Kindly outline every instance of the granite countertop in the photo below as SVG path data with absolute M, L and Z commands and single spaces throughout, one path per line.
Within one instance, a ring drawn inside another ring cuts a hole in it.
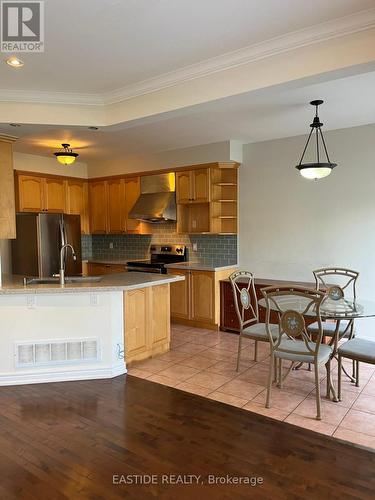
M 101 281 L 97 282 L 90 282 L 70 283 L 63 285 L 53 283 L 45 284 L 34 284 L 26 286 L 23 285 L 23 278 L 20 276 L 14 276 L 4 279 L 2 286 L 0 286 L 0 295 L 13 294 L 39 294 L 62 293 L 95 292 L 120 291 L 126 291 L 131 290 L 180 281 L 186 279 L 182 276 L 164 275 L 159 275 L 148 273 L 134 272 L 128 273 L 123 273 L 107 275 L 103 276 Z
M 167 264 L 165 267 L 169 269 L 195 270 L 208 271 L 220 271 L 230 269 L 238 269 L 238 264 L 227 265 L 223 265 L 220 263 L 210 265 L 206 264 L 191 262 L 182 262 L 180 263 L 175 263 Z

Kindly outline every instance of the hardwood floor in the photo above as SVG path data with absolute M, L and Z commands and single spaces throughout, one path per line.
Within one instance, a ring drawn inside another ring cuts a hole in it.
M 375 453 L 342 443 L 334 439 L 217 402 L 130 376 L 123 376 L 110 380 L 43 384 L 0 388 L 0 499 L 93 499 L 132 498 L 136 499 L 161 498 L 181 499 L 226 498 L 288 498 L 372 498 L 375 490 Z M 207 475 L 256 477 L 263 478 L 263 484 L 253 487 L 246 484 L 208 485 Z M 119 480 L 122 475 L 138 475 L 155 474 L 157 484 L 145 485 L 113 484 L 113 474 Z M 161 484 L 164 475 L 188 474 L 201 475 L 203 484 L 183 485 Z

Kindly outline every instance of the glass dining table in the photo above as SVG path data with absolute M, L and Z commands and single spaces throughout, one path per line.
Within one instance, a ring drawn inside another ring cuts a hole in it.
M 322 302 L 320 312 L 322 320 L 334 320 L 336 325 L 331 344 L 333 348 L 333 356 L 336 356 L 339 341 L 340 321 L 353 321 L 357 319 L 364 318 L 375 317 L 375 301 L 349 298 L 341 298 L 337 300 L 331 298 L 327 296 Z M 288 296 L 278 298 L 277 304 L 270 301 L 270 309 L 274 311 L 285 310 L 289 309 L 303 313 L 306 318 L 316 318 L 316 312 L 311 308 L 306 313 L 306 302 L 302 298 Z M 333 397 L 333 401 L 338 401 L 335 389 L 331 380 L 331 390 Z M 267 308 L 266 299 L 262 298 L 258 302 L 259 307 Z M 346 376 L 352 381 L 355 380 L 344 370 Z

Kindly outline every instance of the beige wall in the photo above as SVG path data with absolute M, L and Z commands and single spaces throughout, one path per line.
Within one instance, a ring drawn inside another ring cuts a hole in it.
M 58 163 L 55 157 L 48 157 L 36 155 L 14 152 L 14 159 L 13 163 L 16 170 L 40 172 L 50 174 L 87 178 L 87 166 L 85 163 L 77 161 L 71 166 L 65 166 Z
M 333 265 L 347 267 L 360 271 L 359 296 L 375 300 L 375 148 L 375 124 L 353 128 L 330 131 L 325 134 L 330 156 L 339 165 L 330 176 L 320 181 L 309 181 L 301 177 L 295 167 L 299 160 L 306 138 L 302 136 L 248 145 L 244 146 L 244 163 L 240 170 L 240 212 L 239 261 L 241 267 L 253 271 L 257 277 L 312 281 L 312 269 Z M 375 318 L 370 326 L 375 329 Z
M 129 155 L 117 160 L 90 162 L 88 169 L 89 177 L 94 177 L 155 170 L 164 168 L 169 169 L 174 167 L 219 161 L 229 161 L 231 158 L 231 141 L 226 141 L 215 143 L 202 145 L 188 148 L 166 151 L 152 154 L 136 155 Z

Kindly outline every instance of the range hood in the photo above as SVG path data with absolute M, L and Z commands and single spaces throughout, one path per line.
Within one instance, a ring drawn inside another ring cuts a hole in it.
M 175 173 L 162 174 L 146 176 L 141 177 L 141 191 L 140 196 L 133 207 L 130 212 L 128 217 L 152 223 L 158 223 L 168 221 L 176 221 L 176 209 L 175 186 Z

